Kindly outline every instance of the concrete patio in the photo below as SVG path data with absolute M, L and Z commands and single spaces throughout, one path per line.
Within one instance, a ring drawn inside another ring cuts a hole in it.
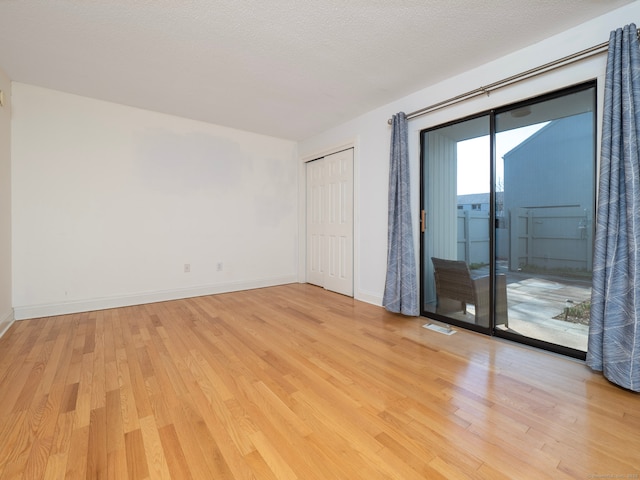
M 587 347 L 588 325 L 553 318 L 564 314 L 569 299 L 575 306 L 590 299 L 591 291 L 591 281 L 558 276 L 520 272 L 510 272 L 500 264 L 497 270 L 507 276 L 508 328 L 503 325 L 497 327 L 517 334 L 586 352 Z M 471 323 L 475 322 L 473 305 L 469 305 L 466 315 L 461 312 L 450 315 L 454 319 Z M 473 278 L 489 274 L 488 267 L 473 270 Z M 427 305 L 427 311 L 433 311 L 434 307 Z
M 588 326 L 581 324 L 554 318 L 565 311 L 567 300 L 571 300 L 575 306 L 590 299 L 591 289 L 591 282 L 549 276 L 507 272 L 507 289 L 509 324 L 509 330 L 522 335 L 556 344 L 563 345 L 577 350 L 586 351 L 587 345 Z

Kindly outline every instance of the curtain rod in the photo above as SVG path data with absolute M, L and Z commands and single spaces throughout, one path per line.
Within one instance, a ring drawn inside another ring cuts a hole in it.
M 479 88 L 470 91 L 412 112 L 406 115 L 407 120 L 418 117 L 443 108 L 483 94 L 489 95 L 493 91 L 552 70 L 590 57 L 607 51 L 609 42 L 607 41 L 602 43 L 531 69 Z M 388 124 L 392 124 L 392 119 L 388 119 Z M 638 29 L 638 34 L 640 38 L 640 29 Z

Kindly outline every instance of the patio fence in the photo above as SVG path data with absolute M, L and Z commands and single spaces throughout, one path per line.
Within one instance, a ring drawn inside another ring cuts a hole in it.
M 593 238 L 593 228 L 591 212 L 579 207 L 560 207 L 519 208 L 510 210 L 510 247 L 509 266 L 510 270 L 533 268 L 552 271 L 592 272 Z
M 474 265 L 488 264 L 490 259 L 489 240 L 489 229 L 490 225 L 489 212 L 483 211 L 458 210 L 457 223 L 457 258 L 464 261 L 470 265 Z
M 509 259 L 509 270 L 516 270 L 528 268 L 546 271 L 565 271 L 592 272 L 593 236 L 593 227 L 591 213 L 578 207 L 555 206 L 557 207 L 520 208 L 510 210 L 507 218 L 498 217 L 496 233 L 496 251 L 498 259 Z M 459 210 L 457 218 L 457 249 L 458 259 L 463 259 L 470 265 L 487 265 L 490 260 L 489 237 L 490 221 L 488 212 Z

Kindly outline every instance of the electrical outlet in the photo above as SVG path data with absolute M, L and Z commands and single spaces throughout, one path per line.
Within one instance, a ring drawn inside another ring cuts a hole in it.
M 218 271 L 222 271 L 223 269 L 223 262 L 218 262 L 216 265 L 216 270 Z
M 184 273 L 190 273 L 190 264 L 184 264 Z

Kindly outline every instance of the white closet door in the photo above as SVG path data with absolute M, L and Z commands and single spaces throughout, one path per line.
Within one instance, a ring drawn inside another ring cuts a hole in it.
M 326 256 L 325 289 L 351 296 L 353 295 L 353 150 L 351 149 L 330 155 L 324 158 L 326 173 L 326 208 L 327 212 L 325 225 L 326 239 Z
M 310 162 L 307 167 L 307 281 L 344 295 L 353 296 L 353 148 Z
M 325 209 L 325 184 L 326 180 L 324 175 L 325 165 L 324 159 L 320 159 L 306 164 L 307 190 L 307 282 L 324 287 L 325 257 L 325 224 L 324 217 L 326 216 Z

